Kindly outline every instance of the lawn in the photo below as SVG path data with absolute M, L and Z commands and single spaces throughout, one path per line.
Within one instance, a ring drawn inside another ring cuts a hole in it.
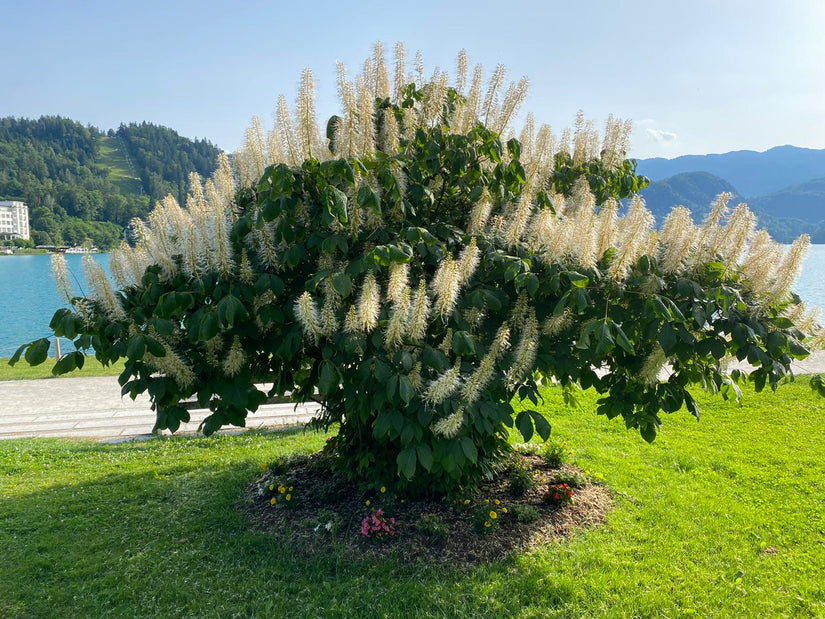
M 55 363 L 55 359 L 50 359 L 37 366 L 31 366 L 22 358 L 14 367 L 8 364 L 9 358 L 0 358 L 0 381 L 52 378 L 52 369 Z M 92 356 L 86 356 L 83 369 L 74 371 L 64 376 L 72 377 L 117 376 L 124 370 L 124 361 L 119 362 L 105 367 Z
M 0 442 L 0 616 L 271 617 L 667 617 L 706 616 L 729 617 L 825 617 L 825 403 L 812 395 L 805 379 L 770 394 L 745 392 L 743 407 L 699 394 L 704 418 L 699 423 L 684 411 L 667 417 L 658 440 L 650 446 L 616 420 L 608 422 L 594 414 L 594 396 L 584 394 L 582 411 L 565 408 L 558 390 L 547 390 L 545 406 L 553 411 L 555 440 L 567 440 L 574 453 L 569 458 L 612 491 L 616 503 L 605 524 L 535 551 L 492 564 L 458 568 L 400 563 L 391 558 L 358 560 L 339 550 L 325 558 L 301 559 L 295 549 L 277 544 L 269 534 L 249 530 L 237 508 L 246 485 L 260 474 L 262 464 L 290 453 L 315 451 L 325 436 L 298 431 L 203 438 L 171 438 L 120 444 L 38 439 Z

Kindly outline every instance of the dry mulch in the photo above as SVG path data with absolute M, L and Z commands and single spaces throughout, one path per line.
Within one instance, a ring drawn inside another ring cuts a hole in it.
M 568 465 L 552 468 L 538 455 L 526 454 L 523 461 L 532 472 L 537 485 L 520 497 L 512 494 L 506 470 L 494 480 L 482 484 L 476 494 L 451 501 L 440 499 L 403 500 L 386 493 L 362 491 L 330 469 L 330 459 L 319 452 L 308 457 L 273 465 L 257 480 L 248 487 L 241 507 L 253 528 L 270 533 L 295 552 L 308 557 L 333 552 L 346 552 L 357 557 L 395 556 L 401 561 L 448 562 L 452 564 L 474 564 L 503 558 L 514 551 L 525 551 L 571 537 L 577 530 L 600 525 L 613 502 L 606 488 L 590 482 L 574 489 L 573 503 L 561 506 L 550 505 L 543 498 L 546 487 L 560 476 L 584 478 L 578 470 Z M 362 521 L 377 509 L 383 509 L 385 519 L 394 518 L 395 535 L 377 539 L 365 536 L 361 532 Z M 475 527 L 473 516 L 479 511 L 496 510 L 497 516 L 492 527 Z M 538 518 L 531 522 L 519 522 L 515 516 L 520 506 L 530 506 L 538 512 Z M 441 535 L 422 530 L 422 515 L 443 525 Z

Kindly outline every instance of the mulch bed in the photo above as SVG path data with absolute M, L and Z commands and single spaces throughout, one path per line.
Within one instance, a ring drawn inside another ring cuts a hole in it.
M 270 466 L 261 477 L 248 487 L 240 506 L 253 528 L 270 533 L 293 551 L 308 557 L 326 553 L 341 552 L 364 557 L 396 556 L 400 561 L 448 562 L 452 564 L 474 564 L 503 558 L 514 551 L 525 551 L 568 538 L 578 530 L 600 525 L 613 504 L 607 488 L 586 481 L 580 471 L 568 465 L 553 468 L 537 455 L 525 454 L 521 466 L 531 471 L 537 485 L 520 496 L 513 495 L 506 470 L 493 480 L 482 484 L 477 493 L 455 500 L 437 499 L 405 500 L 380 492 L 365 492 L 330 470 L 330 459 L 319 452 L 311 456 Z M 562 477 L 566 480 L 578 479 L 580 487 L 573 489 L 573 503 L 559 506 L 549 504 L 544 497 L 547 485 Z M 395 533 L 378 538 L 362 534 L 362 521 L 380 508 L 382 517 Z M 526 508 L 521 506 L 531 506 L 538 517 L 529 523 L 515 517 Z M 492 524 L 485 528 L 478 516 Z M 491 511 L 497 512 L 494 519 L 485 516 Z

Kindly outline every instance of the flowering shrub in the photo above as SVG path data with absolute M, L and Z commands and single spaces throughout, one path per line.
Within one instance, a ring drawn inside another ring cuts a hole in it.
M 388 537 L 395 536 L 397 532 L 395 525 L 395 518 L 387 518 L 382 508 L 372 510 L 370 514 L 364 517 L 361 526 L 361 534 L 366 537 L 377 539 L 382 539 Z
M 574 494 L 572 490 L 567 483 L 550 483 L 544 493 L 543 497 L 546 502 L 556 506 L 560 506 L 572 503 Z
M 489 533 L 498 529 L 500 525 L 499 515 L 502 510 L 499 506 L 494 506 L 487 503 L 481 504 L 474 507 L 471 512 L 471 519 L 474 529 L 478 533 Z
M 508 138 L 510 124 L 527 90 L 526 78 L 506 88 L 503 68 L 496 68 L 484 93 L 481 67 L 469 74 L 466 54 L 460 54 L 455 82 L 438 70 L 426 81 L 419 64 L 408 74 L 403 47 L 397 46 L 394 79 L 380 46 L 353 84 L 339 65 L 339 89 L 343 108 L 322 133 L 315 118 L 312 73 L 303 74 L 294 118 L 281 97 L 275 127 L 268 133 L 256 119 L 231 166 L 225 155 L 211 180 L 193 179 L 185 208 L 168 196 L 144 222 L 134 222 L 138 243 L 113 252 L 110 263 L 117 291 L 93 261 L 87 261 L 90 296 L 76 298 L 60 257 L 54 259 L 59 286 L 74 307 L 57 311 L 50 324 L 55 334 L 74 339 L 78 350 L 61 357 L 54 370 L 58 375 L 80 366 L 89 348 L 103 364 L 126 358 L 120 381 L 124 395 L 149 392 L 157 415 L 155 428 L 176 430 L 190 415 L 180 402 L 192 398 L 211 412 L 201 426 L 207 435 L 228 424 L 239 426 L 272 394 L 323 404 L 316 425 L 338 428 L 334 449 L 338 469 L 367 488 L 387 487 L 400 494 L 457 493 L 476 485 L 506 452 L 509 431 L 548 439 L 551 424 L 538 410 L 513 410 L 513 396 L 537 404 L 540 381 L 553 378 L 571 399 L 576 385 L 600 392 L 598 412 L 654 440 L 663 412 L 700 411 L 687 388 L 694 383 L 735 398 L 746 374 L 725 374 L 719 361 L 730 354 L 757 366 L 749 376 L 758 389 L 777 386 L 790 372 L 791 361 L 808 355 L 802 338 L 822 332 L 790 290 L 809 242 L 803 236 L 787 252 L 756 227 L 754 216 L 743 204 L 728 212 L 726 195 L 720 196 L 703 226 L 695 225 L 686 208 L 675 208 L 658 234 L 637 192 L 648 183 L 625 157 L 630 124 L 609 118 L 603 140 L 581 115 L 573 131 L 557 137 L 530 117 L 517 137 Z M 35 364 L 46 359 L 50 340 L 44 339 L 22 346 L 14 356 Z M 626 213 L 618 201 L 631 196 Z M 267 394 L 256 385 L 273 383 Z

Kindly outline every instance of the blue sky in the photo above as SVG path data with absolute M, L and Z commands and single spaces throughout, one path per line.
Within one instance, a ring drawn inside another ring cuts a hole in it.
M 320 121 L 336 111 L 334 61 L 343 60 L 354 73 L 379 39 L 390 51 L 397 40 L 423 54 L 428 74 L 436 66 L 453 71 L 458 50 L 467 49 L 472 65 L 480 61 L 488 71 L 503 62 L 513 80 L 527 74 L 532 83 L 525 109 L 557 131 L 571 124 L 579 108 L 600 126 L 608 114 L 635 120 L 631 155 L 642 157 L 765 149 L 784 144 L 825 149 L 825 3 L 821 0 L 691 0 L 592 0 L 588 3 L 507 1 L 307 2 L 143 1 L 139 2 L 16 2 L 0 0 L 3 41 L 0 56 L 0 116 L 34 117 L 59 114 L 106 130 L 125 122 L 145 120 L 168 126 L 189 137 L 207 138 L 228 151 L 237 148 L 253 114 L 270 123 L 278 93 L 293 99 L 302 68 L 310 67 L 316 75 Z

